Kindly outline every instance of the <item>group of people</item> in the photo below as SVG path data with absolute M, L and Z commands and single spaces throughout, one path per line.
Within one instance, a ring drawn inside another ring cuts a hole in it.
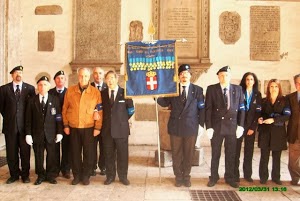
M 15 182 L 21 177 L 24 184 L 30 182 L 29 176 L 30 162 L 30 146 L 33 146 L 35 158 L 35 171 L 38 176 L 34 184 L 38 185 L 45 181 L 53 184 L 57 183 L 56 178 L 61 171 L 63 177 L 70 179 L 70 169 L 73 175 L 72 185 L 81 183 L 87 186 L 90 182 L 90 176 L 94 176 L 98 165 L 101 175 L 106 175 L 105 186 L 114 182 L 117 174 L 120 182 L 126 185 L 131 184 L 127 178 L 128 170 L 128 138 L 130 130 L 128 121 L 134 113 L 134 105 L 132 99 L 125 98 L 124 89 L 118 85 L 118 75 L 113 71 L 108 71 L 105 75 L 103 69 L 96 66 L 93 70 L 94 82 L 90 83 L 91 72 L 86 68 L 78 69 L 78 84 L 71 86 L 67 89 L 64 84 L 66 80 L 64 71 L 59 71 L 54 75 L 55 87 L 50 90 L 50 79 L 43 75 L 37 82 L 37 95 L 34 87 L 22 81 L 23 66 L 17 66 L 11 70 L 12 82 L 0 87 L 0 111 L 3 117 L 3 132 L 5 136 L 8 165 L 11 177 L 5 182 L 9 184 Z M 291 185 L 298 185 L 300 173 L 300 74 L 294 76 L 294 83 L 297 91 L 287 96 L 283 96 L 280 81 L 272 78 L 267 85 L 266 97 L 263 99 L 258 89 L 258 80 L 256 75 L 251 72 L 245 73 L 239 86 L 230 83 L 231 77 L 231 70 L 229 66 L 222 67 L 217 73 L 219 83 L 208 86 L 205 98 L 201 87 L 191 83 L 191 67 L 187 64 L 181 64 L 178 69 L 180 95 L 176 97 L 157 98 L 158 105 L 171 108 L 170 118 L 168 124 L 172 153 L 173 170 L 175 177 L 175 186 L 191 186 L 191 169 L 197 135 L 203 133 L 206 126 L 206 133 L 211 142 L 212 153 L 211 164 L 211 173 L 207 186 L 211 187 L 215 185 L 220 178 L 218 171 L 223 141 L 225 148 L 225 182 L 235 188 L 239 187 L 240 175 L 239 169 L 241 148 L 244 140 L 243 176 L 246 181 L 253 182 L 252 175 L 252 164 L 256 129 L 258 133 L 258 145 L 261 150 L 259 170 L 260 183 L 265 185 L 269 177 L 268 162 L 272 151 L 272 181 L 280 186 L 280 160 L 282 150 L 286 150 L 289 142 L 289 162 L 288 166 L 292 180 Z M 44 168 L 44 155 L 45 149 L 47 153 L 46 162 L 46 168 Z M 98 157 L 98 142 L 100 152 Z
M 11 82 L 0 87 L 0 111 L 3 117 L 3 131 L 5 135 L 7 158 L 10 176 L 5 183 L 10 184 L 22 178 L 23 183 L 29 183 L 30 157 L 31 146 L 33 147 L 35 159 L 35 171 L 37 178 L 34 184 L 38 185 L 45 181 L 53 184 L 57 183 L 56 178 L 61 171 L 63 177 L 71 179 L 70 170 L 73 175 L 72 186 L 82 182 L 83 185 L 89 185 L 91 176 L 96 176 L 97 164 L 101 175 L 106 175 L 105 186 L 114 182 L 117 173 L 121 183 L 125 185 L 131 184 L 127 178 L 128 168 L 128 137 L 130 133 L 128 120 L 134 113 L 134 105 L 132 99 L 125 99 L 124 89 L 118 86 L 118 75 L 113 71 L 109 71 L 104 75 L 104 70 L 96 66 L 93 70 L 94 82 L 90 83 L 91 71 L 87 68 L 78 68 L 78 84 L 71 86 L 67 89 L 65 85 L 66 79 L 64 71 L 58 71 L 54 76 L 55 87 L 50 89 L 50 79 L 46 76 L 42 76 L 37 82 L 37 94 L 34 86 L 23 82 L 23 66 L 17 66 L 10 71 L 12 78 Z M 98 142 L 100 147 L 99 160 L 97 154 Z M 44 167 L 44 154 L 46 150 L 46 167 Z
M 171 108 L 170 118 L 168 124 L 168 132 L 170 136 L 172 154 L 173 168 L 175 179 L 175 186 L 179 187 L 183 185 L 187 187 L 191 187 L 190 175 L 193 157 L 196 138 L 199 132 L 202 135 L 204 124 L 206 128 L 206 133 L 211 142 L 211 173 L 207 187 L 215 186 L 220 178 L 218 171 L 223 141 L 225 150 L 225 171 L 224 178 L 226 183 L 235 188 L 239 188 L 240 176 L 239 168 L 242 143 L 244 140 L 244 149 L 243 172 L 244 179 L 249 182 L 253 182 L 252 175 L 252 164 L 256 129 L 259 133 L 258 138 L 258 145 L 261 150 L 261 155 L 259 169 L 260 184 L 266 184 L 269 177 L 268 163 L 271 151 L 273 160 L 271 179 L 277 184 L 281 186 L 280 173 L 280 160 L 282 150 L 287 150 L 287 141 L 289 144 L 289 164 L 288 166 L 292 180 L 291 185 L 298 185 L 300 173 L 300 74 L 294 76 L 294 82 L 297 91 L 287 96 L 283 96 L 280 82 L 276 79 L 272 79 L 268 82 L 266 96 L 264 99 L 258 89 L 258 80 L 256 75 L 252 72 L 248 72 L 244 74 L 239 86 L 230 83 L 231 77 L 231 70 L 229 66 L 222 67 L 217 73 L 219 83 L 208 86 L 205 98 L 204 97 L 202 88 L 190 83 L 191 75 L 191 67 L 187 64 L 182 64 L 178 70 L 180 95 L 177 97 L 171 97 L 159 98 L 157 101 L 160 106 Z M 288 122 L 288 126 L 286 130 L 286 122 Z

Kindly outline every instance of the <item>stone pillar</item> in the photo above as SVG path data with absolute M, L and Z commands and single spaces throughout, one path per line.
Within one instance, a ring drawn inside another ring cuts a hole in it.
M 159 130 L 160 142 L 160 152 L 161 166 L 164 167 L 168 167 L 172 166 L 172 158 L 170 141 L 170 137 L 167 130 L 168 121 L 170 116 L 170 110 L 164 109 L 162 109 L 158 111 Z M 193 166 L 198 166 L 202 164 L 203 164 L 204 160 L 204 150 L 205 149 L 201 148 L 199 140 L 197 140 L 195 148 L 194 156 L 193 161 Z M 155 163 L 158 167 L 158 150 L 156 150 L 155 153 Z

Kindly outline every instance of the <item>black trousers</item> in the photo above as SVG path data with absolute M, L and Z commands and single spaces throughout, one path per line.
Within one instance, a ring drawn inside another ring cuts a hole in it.
M 128 150 L 128 138 L 112 138 L 111 135 L 106 135 L 104 136 L 103 137 L 103 141 L 105 157 L 106 173 L 107 178 L 112 178 L 114 179 L 116 175 L 116 171 L 117 171 L 119 179 L 123 179 L 127 178 L 128 170 L 128 159 L 129 155 Z M 116 162 L 117 164 L 117 169 L 116 166 Z
M 251 178 L 252 174 L 252 165 L 254 146 L 255 136 L 255 132 L 251 135 L 247 135 L 248 129 L 245 129 L 243 136 L 241 138 L 237 139 L 236 148 L 235 166 L 234 169 L 235 179 L 239 179 L 240 177 L 239 167 L 240 163 L 240 156 L 242 144 L 242 143 L 244 139 L 244 151 L 243 168 L 244 178 Z
M 30 162 L 30 157 L 31 147 L 27 144 L 25 140 L 25 136 L 21 136 L 19 132 L 15 133 L 5 133 L 6 151 L 7 161 L 11 177 L 18 178 L 19 178 L 20 175 L 23 179 L 29 176 Z M 20 158 L 21 160 L 21 171 L 20 168 Z
M 71 152 L 71 165 L 72 171 L 74 178 L 79 178 L 83 180 L 89 179 L 90 175 L 90 173 L 93 167 L 94 155 L 94 139 L 93 132 L 94 128 L 93 127 L 91 128 L 70 128 L 70 132 Z
M 63 134 L 63 138 L 61 142 L 57 143 L 56 144 L 56 157 L 55 155 L 58 164 L 59 164 L 57 171 L 56 170 L 57 174 L 58 175 L 60 171 L 64 174 L 66 173 L 70 173 L 71 166 L 70 161 L 71 163 L 71 159 L 70 140 L 70 136 L 65 134 Z
M 181 137 L 173 135 L 170 135 L 172 153 L 173 173 L 174 171 L 175 179 L 178 181 L 184 181 L 182 180 L 189 181 L 190 179 L 190 175 L 192 164 L 195 148 L 195 144 L 197 137 L 196 135 Z
M 221 135 L 214 133 L 213 137 L 211 140 L 212 153 L 211 166 L 211 173 L 210 180 L 216 182 L 220 179 L 218 171 L 221 152 L 223 140 L 225 140 L 224 145 L 225 143 L 225 173 L 224 177 L 226 182 L 234 182 L 234 167 L 235 161 L 236 147 L 236 143 L 237 139 L 235 134 L 233 135 Z
M 46 139 L 45 139 L 44 143 L 33 143 L 33 146 L 35 158 L 35 172 L 38 176 L 40 178 L 54 178 L 56 175 L 56 171 L 59 164 L 57 163 L 55 150 L 56 146 L 57 145 L 53 142 L 54 143 L 48 143 Z M 47 153 L 46 158 L 46 169 L 45 171 L 44 164 L 44 153 L 45 149 Z
M 270 149 L 266 148 L 267 149 L 261 149 L 261 157 L 259 167 L 259 172 L 260 180 L 263 181 L 267 181 L 269 176 L 268 166 L 270 153 Z M 276 180 L 276 181 L 280 180 L 280 163 L 281 155 L 282 151 L 272 151 L 272 172 L 271 174 L 272 180 Z
M 97 168 L 97 160 L 98 162 L 98 166 L 100 170 L 104 170 L 106 169 L 105 164 L 105 159 L 103 143 L 103 138 L 101 134 L 95 137 L 95 146 L 94 144 L 95 151 L 94 166 L 94 170 L 98 169 Z M 98 153 L 97 149 L 99 143 L 99 160 L 98 157 Z

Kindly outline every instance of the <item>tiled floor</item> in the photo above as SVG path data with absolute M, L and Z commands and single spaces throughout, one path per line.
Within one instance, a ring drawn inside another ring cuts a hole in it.
M 278 201 L 291 200 L 300 200 L 300 186 L 291 186 L 289 182 L 290 178 L 287 166 L 287 151 L 283 152 L 282 156 L 281 171 L 283 185 L 279 186 L 270 181 L 265 185 L 259 184 L 258 167 L 260 155 L 260 150 L 255 148 L 253 175 L 254 183 L 249 183 L 242 179 L 239 186 L 248 187 L 248 191 L 240 191 L 225 184 L 224 179 L 219 180 L 218 184 L 212 188 L 206 186 L 210 172 L 210 163 L 211 155 L 209 146 L 204 147 L 205 155 L 205 164 L 192 168 L 192 187 L 188 188 L 184 187 L 174 187 L 174 179 L 172 167 L 161 168 L 161 183 L 159 177 L 159 168 L 154 165 L 154 158 L 155 146 L 130 146 L 129 179 L 132 185 L 124 186 L 117 179 L 113 184 L 106 186 L 102 184 L 106 178 L 98 174 L 94 177 L 91 177 L 91 183 L 88 187 L 81 184 L 74 186 L 70 185 L 71 181 L 61 177 L 57 177 L 58 184 L 54 185 L 45 182 L 38 186 L 32 185 L 36 178 L 34 171 L 34 157 L 30 158 L 32 167 L 30 178 L 32 183 L 24 184 L 20 181 L 9 185 L 4 183 L 9 176 L 7 165 L 0 168 L 0 201 L 16 200 L 29 201 L 68 200 L 72 201 L 83 200 L 90 201 L 94 200 L 101 201 L 120 201 L 157 201 L 174 200 L 178 201 L 191 200 L 191 198 L 189 190 L 234 190 L 243 201 L 264 200 L 274 200 Z M 251 187 L 268 187 L 270 191 L 264 192 L 250 191 Z M 220 175 L 224 175 L 224 156 L 220 163 Z M 276 187 L 286 187 L 286 191 L 282 192 L 276 191 Z M 0 151 L 1 156 L 5 155 L 5 151 Z

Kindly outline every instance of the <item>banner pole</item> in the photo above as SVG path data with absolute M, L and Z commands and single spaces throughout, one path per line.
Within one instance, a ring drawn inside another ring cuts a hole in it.
M 158 156 L 159 172 L 159 181 L 161 185 L 161 165 L 160 150 L 160 137 L 159 130 L 158 115 L 158 105 L 157 101 L 158 97 L 155 98 L 156 108 L 156 124 L 157 136 Z

